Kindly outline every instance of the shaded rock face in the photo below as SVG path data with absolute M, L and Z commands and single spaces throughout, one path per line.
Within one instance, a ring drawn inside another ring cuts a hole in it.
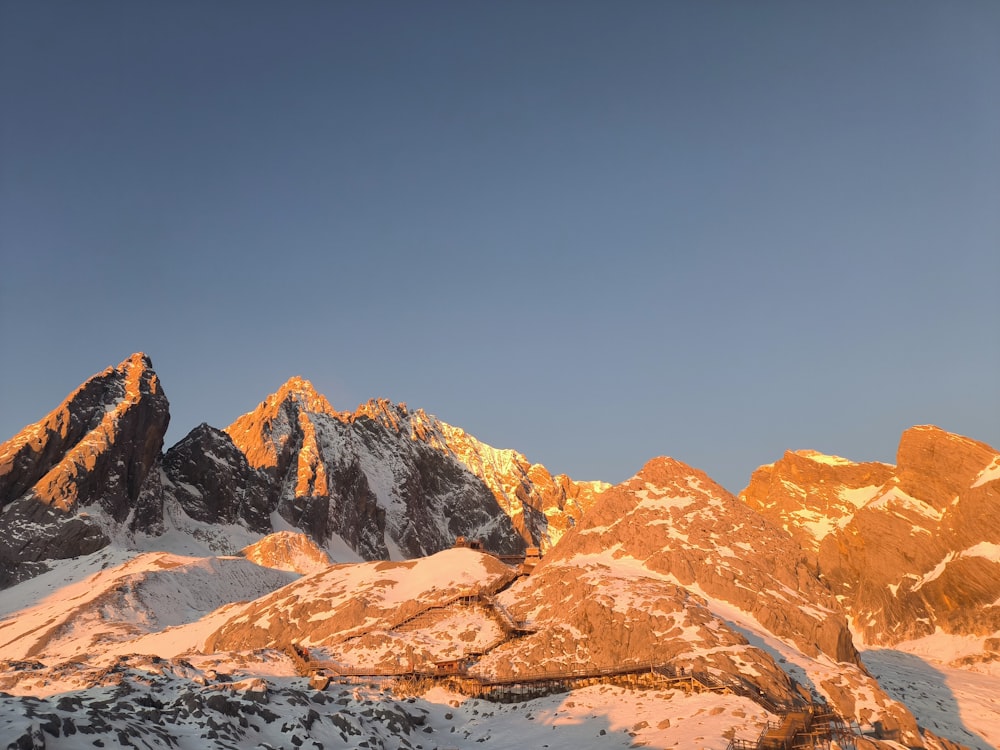
M 88 380 L 43 420 L 27 427 L 0 447 L 0 557 L 8 566 L 27 561 L 69 557 L 93 551 L 108 543 L 107 531 L 84 511 L 98 511 L 108 523 L 123 524 L 134 510 L 143 485 L 159 458 L 169 418 L 168 403 L 147 356 L 137 353 L 114 368 L 110 368 Z
M 784 524 L 814 555 L 822 575 L 852 618 L 854 628 L 868 643 L 887 645 L 933 633 L 938 628 L 954 634 L 988 636 L 1000 627 L 1000 556 L 1000 454 L 989 446 L 928 425 L 908 429 L 901 438 L 896 467 L 828 460 L 822 470 L 795 474 L 788 455 L 772 467 L 763 467 L 741 497 L 776 523 Z M 859 506 L 852 509 L 829 501 L 831 486 L 841 496 L 852 493 Z M 828 532 L 818 539 L 806 525 L 824 526 Z M 771 476 L 766 494 L 762 477 Z
M 387 559 L 395 547 L 405 557 L 422 556 L 450 547 L 458 534 L 481 538 L 491 548 L 501 552 L 516 552 L 524 546 L 488 490 L 456 460 L 367 415 L 343 415 L 337 412 L 304 381 L 293 379 L 252 413 L 240 418 L 227 430 L 251 463 L 271 479 L 277 512 L 291 525 L 301 529 L 323 546 L 338 537 L 363 559 Z
M 604 493 L 583 520 L 542 563 L 542 567 L 611 550 L 615 558 L 633 558 L 649 569 L 672 577 L 678 584 L 731 604 L 755 617 L 768 631 L 795 644 L 803 653 L 813 656 L 822 653 L 838 661 L 860 664 L 842 609 L 825 584 L 820 581 L 799 545 L 785 532 L 745 506 L 703 473 L 673 459 L 660 457 L 649 462 L 636 476 Z
M 243 523 L 252 531 L 265 534 L 271 530 L 270 511 L 271 488 L 265 476 L 250 467 L 246 457 L 235 445 L 228 434 L 203 423 L 167 451 L 162 461 L 160 481 L 163 490 L 176 499 L 185 512 L 196 520 L 208 523 Z
M 290 524 L 306 532 L 321 545 L 336 546 L 338 538 L 363 559 L 423 556 L 451 546 L 458 535 L 481 540 L 486 548 L 498 553 L 518 554 L 529 544 L 547 547 L 578 519 L 604 485 L 597 483 L 576 483 L 564 476 L 555 477 L 512 451 L 498 451 L 418 410 L 411 412 L 404 405 L 372 400 L 352 413 L 338 412 L 304 380 L 294 377 L 253 411 L 237 419 L 227 430 L 253 469 L 263 473 L 272 485 L 273 508 Z

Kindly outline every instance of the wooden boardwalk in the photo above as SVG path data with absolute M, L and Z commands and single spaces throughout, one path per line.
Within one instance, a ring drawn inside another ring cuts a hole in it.
M 306 649 L 292 644 L 283 649 L 293 661 L 299 674 L 313 678 L 315 684 L 325 686 L 331 682 L 380 682 L 386 680 L 426 684 L 443 684 L 466 696 L 504 702 L 566 691 L 594 684 L 612 684 L 635 688 L 679 689 L 689 693 L 709 692 L 742 695 L 763 704 L 772 714 L 781 708 L 736 682 L 724 682 L 705 672 L 686 672 L 666 663 L 627 664 L 603 668 L 588 667 L 530 672 L 500 677 L 478 674 L 470 670 L 467 663 L 443 671 L 439 665 L 430 664 L 420 669 L 358 667 L 325 660 L 314 660 Z
M 844 750 L 855 749 L 857 738 L 865 736 L 858 727 L 854 727 L 824 704 L 779 705 L 737 679 L 724 681 L 708 673 L 680 670 L 669 664 L 646 663 L 602 668 L 582 668 L 534 672 L 497 678 L 473 673 L 466 668 L 450 673 L 442 673 L 431 666 L 423 670 L 382 669 L 351 667 L 330 662 L 312 660 L 304 649 L 293 645 L 285 648 L 300 674 L 311 677 L 311 686 L 323 690 L 331 683 L 379 683 L 388 680 L 422 691 L 434 686 L 442 686 L 469 697 L 505 703 L 525 701 L 553 693 L 565 692 L 595 684 L 609 684 L 635 689 L 678 689 L 688 693 L 712 693 L 738 695 L 752 700 L 780 719 L 768 722 L 756 739 L 733 738 L 726 750 L 829 750 L 835 741 Z
M 783 713 L 778 721 L 767 723 L 757 738 L 753 740 L 734 738 L 730 742 L 726 750 L 829 750 L 834 742 L 845 750 L 853 750 L 857 745 L 856 740 L 865 736 L 859 728 L 855 728 L 824 704 L 812 704 L 805 707 Z

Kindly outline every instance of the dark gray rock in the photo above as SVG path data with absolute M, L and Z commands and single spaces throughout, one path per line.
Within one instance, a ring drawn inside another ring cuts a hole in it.
M 203 423 L 168 450 L 162 461 L 162 491 L 176 499 L 190 517 L 206 523 L 243 523 L 250 529 L 259 533 L 271 532 L 269 496 L 274 492 L 266 474 L 251 468 L 245 455 L 235 445 L 227 433 Z

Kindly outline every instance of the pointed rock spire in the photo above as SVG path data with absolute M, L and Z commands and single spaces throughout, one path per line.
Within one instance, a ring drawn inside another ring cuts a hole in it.
M 97 505 L 113 522 L 123 522 L 134 508 L 142 485 L 160 455 L 169 419 L 169 405 L 147 355 L 140 352 L 88 379 L 44 419 L 24 429 L 0 447 L 0 546 L 7 561 L 73 556 L 81 553 L 80 539 L 87 537 L 86 548 L 93 549 L 108 541 L 102 534 L 76 529 L 66 540 L 68 518 L 82 507 Z M 36 527 L 33 522 L 45 516 L 47 524 Z
M 307 379 L 296 376 L 286 381 L 276 392 L 270 395 L 253 410 L 239 417 L 225 430 L 244 453 L 252 468 L 270 470 L 277 476 L 282 476 L 294 451 L 298 450 L 301 440 L 292 439 L 301 434 L 300 415 L 315 413 L 325 414 L 339 418 L 341 416 Z

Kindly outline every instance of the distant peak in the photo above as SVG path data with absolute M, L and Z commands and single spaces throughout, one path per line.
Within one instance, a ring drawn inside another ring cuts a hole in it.
M 397 432 L 401 431 L 401 425 L 406 424 L 411 416 L 404 402 L 396 403 L 384 398 L 377 398 L 360 404 L 351 417 L 352 421 L 361 418 L 368 418 L 379 423 Z
M 152 365 L 151 358 L 143 352 L 136 352 L 131 355 L 121 362 L 115 369 L 123 371 L 135 367 L 142 369 L 152 369 Z
M 279 388 L 279 392 L 299 394 L 310 397 L 314 397 L 319 395 L 311 381 L 300 376 L 292 376 Z
M 702 471 L 674 458 L 666 456 L 660 456 L 649 460 L 637 474 L 624 484 L 642 485 L 649 483 L 663 487 L 674 485 L 680 487 L 691 487 L 692 481 L 701 485 L 716 487 L 723 492 L 726 492 L 720 487 Z
M 334 414 L 335 411 L 326 398 L 318 392 L 310 381 L 300 376 L 293 376 L 286 381 L 277 391 L 268 398 L 267 402 L 274 405 L 290 401 L 296 403 L 307 411 Z

